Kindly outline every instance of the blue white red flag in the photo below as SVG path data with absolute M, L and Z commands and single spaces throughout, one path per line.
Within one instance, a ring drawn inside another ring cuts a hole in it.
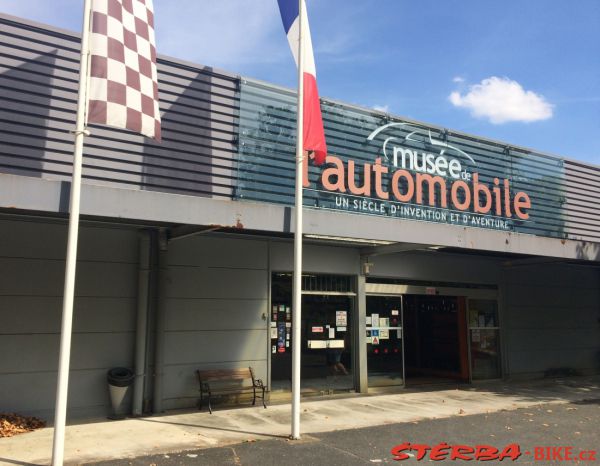
M 305 14 L 302 23 L 302 44 L 304 57 L 303 84 L 304 89 L 303 106 L 303 149 L 309 151 L 314 151 L 315 164 L 319 165 L 325 162 L 327 151 L 316 78 L 316 70 L 308 20 Z M 284 27 L 293 56 L 298 66 L 298 44 L 300 35 L 299 24 L 299 0 L 278 0 L 279 7 Z M 306 5 L 303 10 L 306 11 Z

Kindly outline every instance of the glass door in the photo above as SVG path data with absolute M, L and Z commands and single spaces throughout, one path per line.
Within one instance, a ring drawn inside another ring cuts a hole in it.
M 366 334 L 368 383 L 369 387 L 377 387 L 399 385 L 404 385 L 404 362 L 403 307 L 402 296 L 366 296 Z
M 301 387 L 302 395 L 324 395 L 354 390 L 352 342 L 352 321 L 355 304 L 353 294 L 349 289 L 349 281 L 345 277 L 318 275 L 304 275 L 303 282 L 301 328 Z M 292 350 L 292 317 L 294 312 L 291 293 L 292 289 L 291 274 L 285 273 L 275 273 L 272 280 L 271 309 L 269 322 L 270 330 L 271 370 L 271 390 L 287 392 L 291 390 Z
M 496 300 L 484 299 L 469 299 L 468 304 L 469 309 L 468 313 L 469 339 L 471 366 L 471 375 L 473 380 L 495 379 L 501 377 L 500 338 L 500 328 L 498 320 L 498 306 Z

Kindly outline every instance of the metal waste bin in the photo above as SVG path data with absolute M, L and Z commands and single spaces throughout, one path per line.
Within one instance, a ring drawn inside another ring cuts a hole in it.
M 130 397 L 127 396 L 135 377 L 134 372 L 130 369 L 121 367 L 117 367 L 109 370 L 107 374 L 107 378 L 113 414 L 108 417 L 111 419 L 123 419 L 128 414 L 130 410 L 128 405 Z

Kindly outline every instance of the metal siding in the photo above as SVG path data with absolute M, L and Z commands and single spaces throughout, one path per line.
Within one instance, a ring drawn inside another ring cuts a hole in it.
M 0 364 L 0 411 L 16 411 L 36 414 L 50 420 L 53 414 L 60 333 L 64 266 L 64 254 L 67 232 L 67 224 L 3 220 L 0 224 L 0 272 L 3 279 L 0 288 Z M 82 226 L 80 231 L 78 271 L 74 314 L 69 406 L 69 416 L 107 415 L 109 409 L 106 385 L 106 371 L 113 366 L 131 366 L 133 362 L 137 292 L 137 233 L 132 230 Z
M 209 67 L 193 66 L 159 57 L 158 64 L 160 101 L 163 125 L 163 140 L 161 144 L 130 132 L 91 125 L 92 136 L 86 139 L 84 151 L 83 181 L 131 188 L 209 197 L 231 197 L 235 173 L 233 161 L 237 148 L 235 141 L 237 137 L 238 77 L 215 72 Z M 73 145 L 69 131 L 74 127 L 77 93 L 79 54 L 79 40 L 78 35 L 37 28 L 0 15 L 0 172 L 70 181 Z
M 164 366 L 163 405 L 166 409 L 190 407 L 195 406 L 198 398 L 198 383 L 194 373 L 197 369 L 254 367 L 258 377 L 266 381 L 267 353 L 268 278 L 267 241 L 236 239 L 198 235 L 174 241 L 169 245 L 168 259 L 170 280 L 167 286 Z
M 597 242 L 600 241 L 600 192 L 600 167 L 586 165 L 572 161 L 566 161 L 565 165 L 566 179 L 566 197 L 565 208 L 567 217 L 565 231 L 569 239 L 579 239 Z
M 572 369 L 584 374 L 598 372 L 600 365 L 598 349 L 600 345 L 600 330 L 598 326 L 600 295 L 598 284 L 600 277 L 597 269 L 556 264 L 514 267 L 507 269 L 506 300 L 506 309 L 508 316 L 505 331 L 510 342 L 507 349 L 511 377 L 522 377 L 543 376 L 545 372 L 554 369 Z

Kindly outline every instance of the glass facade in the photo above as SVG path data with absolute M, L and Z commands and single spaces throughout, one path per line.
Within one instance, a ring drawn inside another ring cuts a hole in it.
M 345 289 L 352 283 L 349 276 L 315 275 L 305 274 L 303 279 L 302 315 L 301 320 L 301 388 L 303 395 L 318 395 L 331 394 L 341 391 L 349 391 L 354 389 L 352 340 L 354 299 L 351 289 Z M 271 391 L 290 391 L 292 363 L 291 355 L 292 341 L 291 323 L 293 314 L 292 301 L 292 278 L 290 273 L 273 273 L 272 278 L 272 291 L 271 295 L 272 309 L 270 318 L 271 358 Z
M 471 372 L 473 380 L 489 379 L 499 378 L 501 374 L 500 341 L 500 328 L 498 320 L 498 310 L 497 301 L 493 300 L 475 299 L 470 299 L 468 316 L 470 353 L 471 363 Z
M 310 165 L 308 172 L 309 186 L 304 189 L 304 205 L 311 208 L 340 210 L 356 214 L 391 216 L 410 220 L 457 224 L 463 226 L 496 229 L 554 237 L 564 237 L 564 168 L 562 159 L 401 119 L 376 112 L 323 100 L 322 109 L 329 154 L 338 159 L 343 166 L 345 179 L 339 181 L 334 174 L 328 179 L 342 189 L 326 189 L 323 183 L 323 168 Z M 240 91 L 239 137 L 236 185 L 234 195 L 235 199 L 294 205 L 294 173 L 296 96 L 291 91 L 243 79 Z M 516 204 L 527 205 L 519 193 L 527 194 L 531 208 L 520 208 L 528 215 L 518 217 Z M 441 173 L 437 183 L 419 180 L 418 176 L 428 176 Z M 408 176 L 393 177 L 400 165 L 407 170 Z M 378 158 L 381 165 L 379 175 L 374 172 Z M 400 195 L 407 194 L 407 200 L 399 201 L 396 192 Z M 335 167 L 330 162 L 325 168 Z

